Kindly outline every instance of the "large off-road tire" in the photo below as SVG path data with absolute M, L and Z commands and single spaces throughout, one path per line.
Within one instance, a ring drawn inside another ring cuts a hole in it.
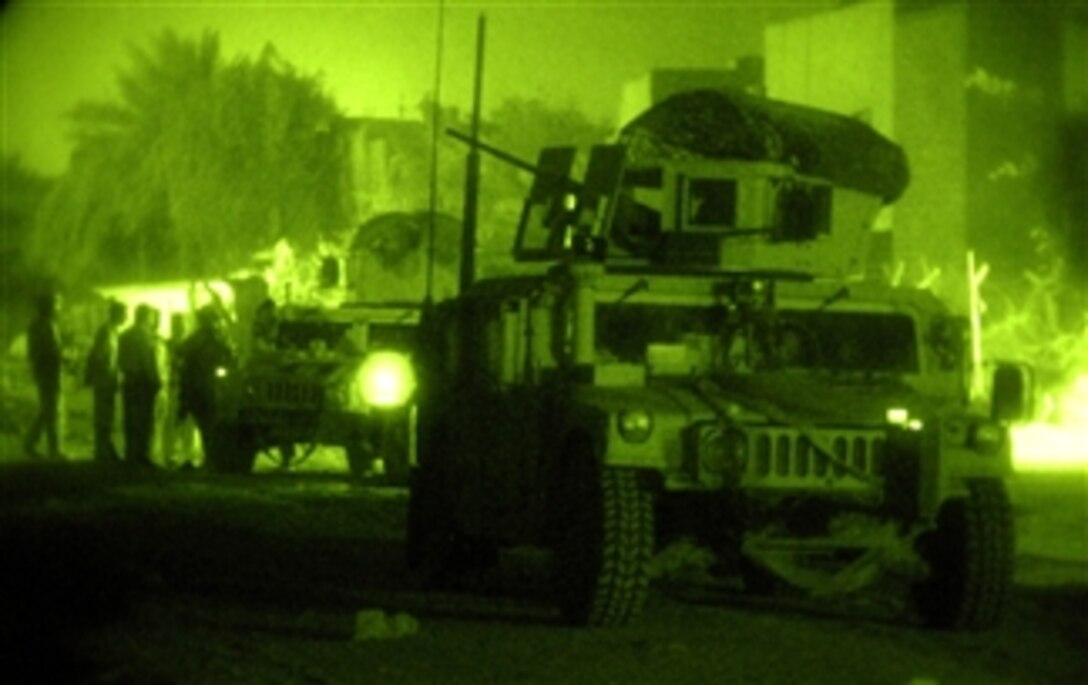
M 404 421 L 389 421 L 382 427 L 381 438 L 375 448 L 363 437 L 354 438 L 344 445 L 350 472 L 355 478 L 369 479 L 379 476 L 374 470 L 376 459 L 381 459 L 380 482 L 390 485 L 407 486 L 410 478 L 409 449 L 409 437 Z
M 358 478 L 363 478 L 369 476 L 375 457 L 374 452 L 362 444 L 362 440 L 353 440 L 345 445 L 344 447 L 347 458 L 349 470 L 353 477 Z
M 222 422 L 214 425 L 202 435 L 204 443 L 204 467 L 210 472 L 224 474 L 246 474 L 252 471 L 257 454 L 257 450 L 247 432 L 238 423 Z
M 930 568 L 929 578 L 912 588 L 912 598 L 920 618 L 931 627 L 971 630 L 990 628 L 1000 620 L 1011 592 L 1014 557 L 1014 530 L 1010 504 L 1004 483 L 998 480 L 976 480 L 968 483 L 968 496 L 947 501 L 939 512 L 936 530 L 922 535 L 918 541 L 919 553 Z
M 599 626 L 621 625 L 640 614 L 645 604 L 649 589 L 649 566 L 654 550 L 653 495 L 641 480 L 636 470 L 606 467 L 591 475 L 597 469 L 578 469 L 574 479 L 567 479 L 562 506 L 567 507 L 562 535 L 556 550 L 558 599 L 565 618 L 574 625 Z

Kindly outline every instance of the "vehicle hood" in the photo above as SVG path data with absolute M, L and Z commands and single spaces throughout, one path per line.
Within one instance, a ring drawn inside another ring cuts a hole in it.
M 293 380 L 297 382 L 328 384 L 337 384 L 349 381 L 354 373 L 361 364 L 361 360 L 353 358 L 337 358 L 311 359 L 299 356 L 282 356 L 254 362 L 245 369 L 248 379 L 256 381 L 265 380 L 274 381 Z
M 741 376 L 723 376 L 699 384 L 704 400 L 710 402 L 731 402 L 761 414 L 786 415 L 795 420 L 816 424 L 851 424 L 876 425 L 886 423 L 888 408 L 907 409 L 911 417 L 922 418 L 936 414 L 948 403 L 948 399 L 925 396 L 900 379 L 890 378 L 868 379 L 782 373 Z
M 868 379 L 833 377 L 811 374 L 780 373 L 742 376 L 736 375 L 701 375 L 689 377 L 651 379 L 645 386 L 585 387 L 579 393 L 580 399 L 609 412 L 616 412 L 638 406 L 655 413 L 678 414 L 684 423 L 720 417 L 742 423 L 774 423 L 815 425 L 884 426 L 887 422 L 887 411 L 892 408 L 906 409 L 911 417 L 923 420 L 946 413 L 954 403 L 954 398 L 929 396 L 921 393 L 902 380 L 893 378 Z

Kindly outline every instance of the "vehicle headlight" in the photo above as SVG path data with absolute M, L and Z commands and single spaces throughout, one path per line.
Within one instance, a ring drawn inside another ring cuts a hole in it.
M 653 417 L 646 409 L 628 409 L 620 412 L 617 417 L 617 426 L 620 436 L 628 442 L 639 443 L 645 442 L 650 436 L 653 430 Z
M 924 424 L 922 420 L 911 416 L 908 408 L 896 407 L 886 408 L 885 419 L 888 424 L 896 426 L 906 430 L 918 432 L 924 430 Z
M 968 445 L 983 454 L 993 454 L 1000 451 L 1006 439 L 1006 429 L 999 424 L 988 422 L 982 422 L 972 425 L 968 435 Z
M 735 428 L 721 428 L 716 424 L 702 429 L 699 434 L 698 453 L 700 470 L 719 476 L 726 475 L 733 479 L 738 479 L 746 471 L 748 455 L 748 444 L 747 435 Z
M 228 374 L 228 368 L 220 366 L 215 369 L 215 376 L 218 378 L 225 378 Z
M 416 380 L 414 370 L 408 358 L 402 354 L 390 351 L 372 353 L 366 357 L 358 372 L 359 383 L 363 398 L 370 405 L 380 407 L 397 407 L 406 403 L 416 388 Z
M 900 407 L 892 407 L 887 409 L 886 408 L 885 417 L 886 422 L 893 425 L 898 425 L 902 426 L 906 425 L 910 418 L 908 409 Z

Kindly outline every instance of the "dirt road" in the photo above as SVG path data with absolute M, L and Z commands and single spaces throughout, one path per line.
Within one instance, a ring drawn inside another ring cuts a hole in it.
M 563 627 L 547 601 L 539 559 L 521 553 L 505 558 L 498 572 L 470 580 L 457 592 L 425 593 L 408 577 L 401 559 L 406 496 L 402 490 L 352 486 L 341 473 L 265 474 L 236 478 L 158 471 L 141 474 L 104 471 L 86 463 L 44 465 L 0 463 L 0 494 L 5 586 L 2 637 L 5 682 L 160 683 L 911 683 L 1088 683 L 1088 566 L 1077 556 L 1047 555 L 1045 547 L 1025 545 L 1019 558 L 1017 594 L 1007 621 L 995 632 L 965 635 L 926 631 L 911 623 L 896 596 L 873 594 L 839 602 L 754 602 L 730 584 L 696 581 L 661 584 L 641 621 L 622 629 L 588 630 Z M 1038 486 L 1036 505 L 1023 507 L 1022 524 L 1043 530 L 1054 484 Z M 393 633 L 373 629 L 399 614 Z

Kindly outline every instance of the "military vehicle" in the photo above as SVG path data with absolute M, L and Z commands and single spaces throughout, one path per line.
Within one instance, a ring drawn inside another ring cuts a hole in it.
M 252 469 L 257 455 L 264 454 L 283 466 L 299 463 L 322 444 L 343 447 L 351 474 L 386 484 L 405 486 L 414 452 L 415 410 L 412 404 L 415 380 L 412 358 L 424 289 L 425 255 L 420 246 L 423 234 L 432 227 L 440 237 L 456 230 L 457 222 L 447 215 L 422 212 L 386 212 L 373 217 L 358 228 L 347 253 L 346 278 L 341 278 L 341 261 L 329 257 L 322 262 L 320 291 L 302 303 L 261 312 L 267 302 L 267 286 L 262 282 L 248 288 L 236 287 L 236 298 L 248 302 L 238 327 L 245 342 L 240 369 L 225 370 L 219 381 L 220 428 L 205 460 L 211 470 L 244 474 Z M 456 256 L 446 249 L 437 251 L 437 263 L 430 276 L 433 296 L 444 297 L 453 291 Z
M 267 453 L 284 467 L 304 460 L 320 445 L 342 446 L 351 472 L 358 476 L 382 476 L 385 482 L 406 484 L 414 430 L 414 410 L 410 399 L 416 382 L 410 358 L 418 315 L 418 307 L 349 308 L 285 307 L 279 318 L 276 335 L 269 348 L 253 351 L 239 369 L 225 370 L 220 378 L 220 418 L 222 444 L 206 450 L 206 465 L 213 471 L 232 473 L 250 472 L 259 453 Z
M 495 559 L 504 547 L 538 546 L 552 553 L 556 602 L 572 624 L 619 625 L 640 613 L 648 594 L 655 552 L 678 535 L 696 535 L 717 553 L 721 573 L 736 573 L 750 592 L 846 593 L 897 575 L 922 623 L 961 628 L 989 627 L 1000 617 L 1010 589 L 1014 534 L 1004 480 L 1011 472 L 1008 424 L 1030 409 L 1030 373 L 1014 363 L 997 366 L 988 408 L 971 401 L 968 391 L 968 326 L 931 293 L 864 278 L 866 244 L 875 216 L 907 187 L 907 163 L 901 149 L 857 120 L 726 91 L 694 91 L 663 100 L 624 128 L 616 144 L 594 147 L 582 181 L 570 179 L 575 149 L 545 149 L 532 169 L 536 176 L 517 231 L 514 258 L 533 273 L 477 280 L 458 297 L 423 313 L 418 463 L 411 474 L 407 561 L 432 579 Z

